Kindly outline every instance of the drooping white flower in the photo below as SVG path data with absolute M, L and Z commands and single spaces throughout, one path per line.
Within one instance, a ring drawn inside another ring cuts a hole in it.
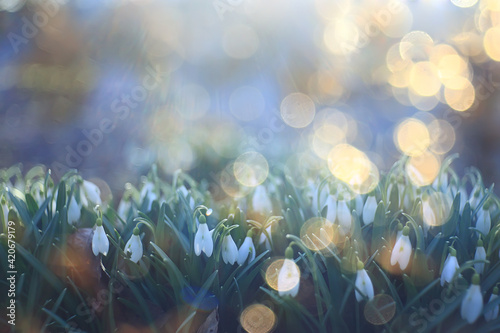
M 334 223 L 337 217 L 337 202 L 333 196 L 332 195 L 328 195 L 326 203 L 327 208 L 327 212 L 326 219 L 331 222 Z
M 352 224 L 352 217 L 351 212 L 346 202 L 344 201 L 340 201 L 338 202 L 337 211 L 337 217 L 340 228 L 344 234 L 346 234 L 350 231 Z
M 249 230 L 246 237 L 243 242 L 238 251 L 238 256 L 237 261 L 240 266 L 244 264 L 246 261 L 248 257 L 248 259 L 249 263 L 255 259 L 256 253 L 255 247 L 252 240 L 253 232 Z
M 391 255 L 391 265 L 396 265 L 394 264 L 398 263 L 402 271 L 407 268 L 412 253 L 412 249 L 411 242 L 409 238 L 409 227 L 405 226 L 402 231 L 401 236 L 397 240 Z
M 107 237 L 104 229 L 102 225 L 102 220 L 98 217 L 96 224 L 96 228 L 93 235 L 92 242 L 92 250 L 95 256 L 96 256 L 100 253 L 101 253 L 105 256 L 107 255 L 109 248 L 109 241 Z
M 455 273 L 459 267 L 459 265 L 456 256 L 456 250 L 452 248 L 450 248 L 450 252 L 444 263 L 443 269 L 441 274 L 441 278 L 440 280 L 441 286 L 444 286 L 444 282 L 451 283 Z
M 68 222 L 71 226 L 72 225 L 76 224 L 79 220 L 81 216 L 81 208 L 76 201 L 75 197 L 73 196 L 70 201 L 67 212 L 68 216 Z
M 294 298 L 298 293 L 300 285 L 300 270 L 296 263 L 294 262 L 293 257 L 293 252 L 292 247 L 288 246 L 285 252 L 285 258 L 283 262 L 283 265 L 280 270 L 278 275 L 277 286 L 278 292 L 280 296 L 288 295 Z
M 102 201 L 100 195 L 100 191 L 99 187 L 95 184 L 89 181 L 83 180 L 83 182 L 80 188 L 80 198 L 84 206 L 88 206 L 89 202 L 95 205 L 100 204 L 98 205 L 102 204 Z
M 254 193 L 252 197 L 252 207 L 254 211 L 262 215 L 267 216 L 271 213 L 273 208 L 271 200 L 267 192 L 265 187 L 262 185 L 258 185 L 255 189 Z
M 132 235 L 128 241 L 125 246 L 125 253 L 130 253 L 130 260 L 135 263 L 137 263 L 142 257 L 143 253 L 143 249 L 141 240 L 139 235 L 140 231 L 136 226 L 133 231 Z
M 485 312 L 484 316 L 486 320 L 486 321 L 490 321 L 494 320 L 498 317 L 500 308 L 499 304 L 496 304 L 492 309 Z M 498 294 L 499 292 L 498 287 L 495 286 L 491 295 L 488 303 L 494 302 L 493 301 L 498 298 Z
M 364 208 L 364 204 L 363 199 L 361 195 L 356 195 L 355 200 L 355 209 L 358 215 L 362 214 Z
M 229 234 L 223 238 L 221 251 L 222 253 L 222 258 L 224 262 L 224 263 L 232 265 L 236 262 L 238 255 L 238 249 L 231 235 Z
M 259 244 L 263 244 L 264 242 L 264 245 L 267 250 L 271 250 L 271 239 L 267 237 L 266 233 L 262 232 L 259 239 Z M 271 225 L 266 228 L 266 231 L 270 238 L 271 237 Z
M 118 207 L 117 208 L 117 214 L 123 221 L 127 221 L 128 215 L 132 206 L 132 202 L 124 197 L 120 200 Z
M 369 195 L 371 196 L 368 196 L 364 205 L 362 215 L 365 226 L 367 224 L 373 223 L 375 215 L 377 207 L 377 203 L 374 195 Z
M 355 293 L 356 301 L 361 302 L 366 296 L 370 300 L 374 298 L 374 290 L 372 282 L 365 269 L 364 268 L 364 264 L 360 261 L 358 261 L 357 272 L 355 283 L 356 288 Z
M 477 243 L 476 252 L 475 250 L 474 260 L 486 260 L 486 253 L 485 249 L 483 245 L 483 242 L 480 238 Z M 474 263 L 474 267 L 476 271 L 480 274 L 484 273 L 485 264 L 483 263 Z
M 470 205 L 472 210 L 476 209 L 476 208 L 482 199 L 482 195 L 480 186 L 477 183 L 472 190 L 469 199 Z
M 489 232 L 491 228 L 491 217 L 489 211 L 489 210 L 482 208 L 478 213 L 476 225 L 476 229 L 480 231 L 486 236 Z
M 465 320 L 470 324 L 474 323 L 477 320 L 481 313 L 483 308 L 483 298 L 480 287 L 480 276 L 476 273 L 472 278 L 472 283 L 466 292 L 465 296 L 462 301 L 461 308 L 461 317 Z
M 195 235 L 194 242 L 194 247 L 195 253 L 198 257 L 202 251 L 209 257 L 212 255 L 213 249 L 213 242 L 212 235 L 206 223 L 206 219 L 204 215 L 201 215 L 199 219 L 199 224 L 198 229 Z
M 151 210 L 152 205 L 153 201 L 157 199 L 157 195 L 154 190 L 155 190 L 154 185 L 152 182 L 148 181 L 143 186 L 140 192 L 140 195 L 141 203 L 145 201 L 147 203 L 146 208 L 147 211 Z
M 194 210 L 195 206 L 195 201 L 193 197 L 192 197 L 187 189 L 184 185 L 183 185 L 178 188 L 178 189 L 187 200 L 188 195 L 189 197 L 189 205 L 192 210 Z

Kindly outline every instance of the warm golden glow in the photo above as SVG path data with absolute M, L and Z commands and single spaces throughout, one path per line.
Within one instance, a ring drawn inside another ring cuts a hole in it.
M 400 151 L 409 156 L 418 156 L 422 154 L 429 146 L 431 142 L 429 132 L 426 125 L 418 119 L 411 118 L 404 121 L 396 128 L 395 135 L 395 142 Z
M 276 324 L 276 316 L 272 310 L 266 306 L 262 304 L 253 304 L 244 309 L 240 316 L 240 321 L 241 325 L 246 332 L 251 333 L 266 333 L 271 332 L 274 328 Z
M 235 179 L 239 182 L 244 186 L 253 187 L 257 186 L 265 181 L 268 175 L 269 171 L 269 167 L 267 161 L 263 155 L 257 152 L 246 152 L 238 157 L 235 161 L 233 167 Z
M 422 187 L 431 184 L 437 176 L 439 172 L 440 168 L 440 160 L 433 154 L 429 152 L 425 152 L 418 156 L 411 157 L 406 167 L 406 172 L 411 182 L 417 186 Z
M 365 319 L 369 322 L 374 325 L 383 325 L 389 322 L 394 316 L 396 309 L 396 304 L 393 298 L 385 293 L 377 295 L 365 305 L 364 312 Z
M 300 270 L 296 263 L 293 260 L 277 259 L 270 264 L 266 270 L 265 277 L 267 284 L 273 289 L 278 291 L 285 292 L 289 291 L 297 287 L 300 282 Z M 282 274 L 280 280 L 280 273 L 283 268 L 289 273 L 287 277 L 283 277 Z
M 426 198 L 422 202 L 422 217 L 424 222 L 429 226 L 439 226 L 443 224 L 448 220 L 449 214 L 451 210 L 451 201 L 449 196 L 441 192 L 433 192 Z
M 334 237 L 334 233 L 333 222 L 321 217 L 313 217 L 305 222 L 302 227 L 300 231 L 300 237 L 303 242 L 305 246 L 314 251 L 319 251 L 324 249 L 328 247 L 332 244 Z
M 348 144 L 339 144 L 330 151 L 328 155 L 328 166 L 331 173 L 340 180 L 354 188 L 360 186 L 369 178 L 372 171 L 372 163 L 364 153 L 356 148 Z
M 421 31 L 412 31 L 404 36 L 401 40 L 399 47 L 400 52 L 402 59 L 414 61 L 422 61 L 427 60 L 433 46 L 433 41 L 431 37 L 425 32 Z
M 496 26 L 489 29 L 488 29 L 484 36 L 483 45 L 484 43 L 484 48 L 486 53 L 491 59 L 496 61 L 500 61 L 500 26 Z
M 451 1 L 454 5 L 458 7 L 465 8 L 471 7 L 477 3 L 479 1 L 477 0 L 451 0 Z
M 428 128 L 431 140 L 431 144 L 429 148 L 433 153 L 440 155 L 448 153 L 453 147 L 455 143 L 456 138 L 455 131 L 451 124 L 443 120 L 434 120 L 429 124 Z
M 456 77 L 454 85 L 459 88 L 453 89 L 445 86 L 444 95 L 447 104 L 452 108 L 457 111 L 464 111 L 468 109 L 473 105 L 475 98 L 475 90 L 473 86 L 469 80 L 464 78 Z
M 410 89 L 419 94 L 423 96 L 430 96 L 434 95 L 439 92 L 439 90 L 441 87 L 441 82 L 439 76 L 438 68 L 432 63 L 428 61 L 419 62 L 412 66 L 410 73 Z

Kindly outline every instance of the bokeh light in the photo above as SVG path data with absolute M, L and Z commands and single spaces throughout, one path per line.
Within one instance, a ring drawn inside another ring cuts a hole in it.
M 320 251 L 327 248 L 337 239 L 336 234 L 333 222 L 321 217 L 313 217 L 305 222 L 302 226 L 300 232 L 300 237 L 305 246 L 314 251 Z
M 253 304 L 244 309 L 240 316 L 240 321 L 241 325 L 246 332 L 251 333 L 266 333 L 271 332 L 274 328 L 277 322 L 276 316 L 272 310 L 268 307 L 262 304 Z
M 415 118 L 405 119 L 396 129 L 395 134 L 395 142 L 400 151 L 409 156 L 418 156 L 424 153 L 431 143 L 430 138 L 429 132 L 426 125 L 421 121 Z
M 235 177 L 238 182 L 245 186 L 252 187 L 258 186 L 263 183 L 266 179 L 268 175 L 269 171 L 269 166 L 267 161 L 265 157 L 261 154 L 257 152 L 251 151 L 253 152 L 247 152 L 242 154 L 235 160 L 233 168 Z
M 429 195 L 426 195 L 422 201 L 422 217 L 425 224 L 430 227 L 443 225 L 448 220 L 451 209 L 451 200 L 449 196 L 441 192 L 433 192 Z
M 367 302 L 364 308 L 364 316 L 367 321 L 374 325 L 383 325 L 387 323 L 394 317 L 396 309 L 396 304 L 393 298 L 386 294 L 378 294 L 374 298 Z
M 281 103 L 280 109 L 282 118 L 285 123 L 290 126 L 296 128 L 302 128 L 307 126 L 313 121 L 315 114 L 315 107 L 314 103 L 311 98 L 307 95 L 302 93 L 292 93 L 285 97 Z
M 406 172 L 411 182 L 415 185 L 420 187 L 425 186 L 430 184 L 434 181 L 438 174 L 440 169 L 441 164 L 440 159 L 430 152 L 427 151 L 420 155 L 411 157 L 408 162 L 406 166 Z
M 268 285 L 274 290 L 283 292 L 287 292 L 293 289 L 299 285 L 300 281 L 300 270 L 296 263 L 292 260 L 278 259 L 272 262 L 268 267 L 265 273 L 265 279 Z M 290 274 L 285 279 L 280 273 L 283 268 Z

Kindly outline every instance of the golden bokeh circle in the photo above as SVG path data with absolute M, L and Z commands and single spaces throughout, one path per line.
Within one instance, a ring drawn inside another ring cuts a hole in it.
M 411 182 L 415 185 L 420 187 L 425 186 L 430 184 L 434 181 L 438 174 L 441 166 L 441 162 L 435 155 L 427 151 L 422 154 L 418 156 L 414 156 L 410 158 L 406 166 L 406 172 Z
M 266 306 L 262 304 L 253 304 L 244 309 L 240 316 L 240 321 L 241 325 L 246 332 L 251 333 L 266 333 L 271 332 L 274 328 L 276 324 L 277 320 L 276 316 L 272 310 Z
M 397 128 L 395 132 L 395 142 L 400 151 L 409 156 L 418 156 L 422 154 L 429 146 L 431 142 L 429 132 L 427 126 L 421 121 L 414 118 L 410 118 L 403 121 Z
M 300 237 L 305 246 L 314 251 L 319 251 L 324 249 L 328 247 L 332 244 L 334 236 L 333 222 L 321 217 L 313 217 L 305 222 L 301 228 L 300 233 Z
M 234 175 L 237 181 L 241 183 L 242 185 L 250 187 L 254 187 L 259 185 L 263 183 L 266 179 L 268 175 L 269 171 L 269 167 L 268 163 L 266 159 L 263 155 L 259 153 L 254 151 L 250 151 L 242 154 L 235 160 L 233 167 Z

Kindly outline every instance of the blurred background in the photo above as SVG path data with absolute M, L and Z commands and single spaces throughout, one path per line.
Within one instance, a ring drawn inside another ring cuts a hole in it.
M 52 168 L 55 178 L 75 167 L 86 177 L 99 177 L 106 181 L 113 191 L 121 191 L 125 182 L 136 182 L 138 175 L 146 173 L 154 161 L 165 175 L 181 168 L 197 178 L 228 184 L 221 171 L 232 167 L 236 158 L 255 167 L 264 164 L 286 169 L 298 185 L 306 186 L 308 176 L 324 165 L 345 157 L 369 161 L 369 172 L 385 171 L 404 153 L 412 158 L 422 186 L 432 182 L 444 157 L 457 152 L 461 158 L 453 163 L 459 173 L 472 164 L 483 172 L 486 185 L 500 181 L 500 111 L 500 0 L 310 0 L 189 0 L 130 0 L 0 0 L 0 169 L 21 162 L 26 169 L 40 162 Z

